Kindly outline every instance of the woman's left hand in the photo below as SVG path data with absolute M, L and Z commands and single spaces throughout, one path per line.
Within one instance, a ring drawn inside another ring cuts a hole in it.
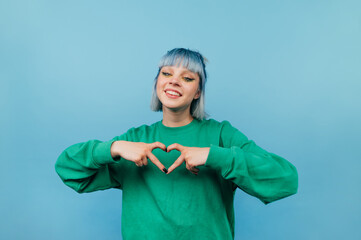
M 198 175 L 199 169 L 195 167 L 197 167 L 205 164 L 208 157 L 209 152 L 210 148 L 208 147 L 201 148 L 197 147 L 186 147 L 176 143 L 173 144 L 167 147 L 167 152 L 169 152 L 173 150 L 177 150 L 181 152 L 181 154 L 177 160 L 168 168 L 168 172 L 167 174 L 171 173 L 174 169 L 178 167 L 185 161 L 186 163 L 186 168 L 194 174 Z

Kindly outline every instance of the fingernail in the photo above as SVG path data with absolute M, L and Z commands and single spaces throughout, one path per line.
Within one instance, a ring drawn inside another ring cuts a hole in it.
M 168 173 L 168 171 L 165 167 L 163 170 L 164 173 Z

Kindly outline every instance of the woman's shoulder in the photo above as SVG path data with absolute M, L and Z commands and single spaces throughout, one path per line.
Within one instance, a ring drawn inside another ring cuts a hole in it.
M 142 134 L 147 133 L 154 130 L 157 126 L 159 123 L 159 121 L 151 124 L 144 124 L 130 128 L 127 132 L 127 134 Z
M 225 120 L 220 121 L 210 118 L 208 119 L 202 120 L 201 123 L 202 124 L 206 125 L 204 126 L 215 127 L 219 127 L 221 128 L 225 126 L 225 125 L 229 125 L 229 126 L 231 125 L 229 121 Z

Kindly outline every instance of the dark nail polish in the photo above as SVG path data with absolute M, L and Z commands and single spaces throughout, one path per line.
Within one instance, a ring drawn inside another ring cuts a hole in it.
M 163 170 L 163 172 L 168 173 L 168 171 L 165 167 Z

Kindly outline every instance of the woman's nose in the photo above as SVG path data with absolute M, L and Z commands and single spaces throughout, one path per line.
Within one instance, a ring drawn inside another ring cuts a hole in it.
M 175 85 L 179 85 L 180 83 L 180 81 L 178 77 L 176 76 L 172 76 L 172 79 L 170 81 L 171 84 Z

